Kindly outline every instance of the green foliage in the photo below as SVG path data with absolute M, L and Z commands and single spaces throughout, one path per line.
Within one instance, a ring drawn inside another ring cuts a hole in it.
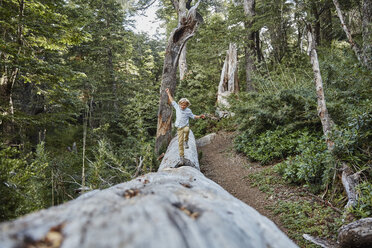
M 305 242 L 302 235 L 306 233 L 316 237 L 321 237 L 333 240 L 335 241 L 338 231 L 342 224 L 342 217 L 334 212 L 334 210 L 329 207 L 325 207 L 316 203 L 305 200 L 299 201 L 280 201 L 279 204 L 272 208 L 275 214 L 279 215 L 281 221 L 288 230 L 288 236 L 297 242 L 302 247 L 315 247 Z
M 98 141 L 98 146 L 93 152 L 94 158 L 89 164 L 87 172 L 87 184 L 93 189 L 99 189 L 106 188 L 115 184 L 126 181 L 132 177 L 125 163 L 125 160 L 120 157 L 120 155 L 113 152 L 111 147 L 107 140 L 103 139 Z
M 1 201 L 2 203 L 0 207 L 0 220 L 4 221 L 41 208 L 47 206 L 41 197 L 42 193 L 40 190 L 40 185 L 47 179 L 46 170 L 48 166 L 47 157 L 44 150 L 44 144 L 42 143 L 37 146 L 34 158 L 31 163 L 24 158 L 21 157 L 22 155 L 17 148 L 8 147 L 4 148 L 3 144 L 0 148 L 0 189 Z
M 283 178 L 293 183 L 302 183 L 309 187 L 310 190 L 315 192 L 326 187 L 330 182 L 336 170 L 336 164 L 333 156 L 327 149 L 326 145 L 323 139 L 309 136 L 306 134 L 298 139 L 298 147 L 295 149 L 298 155 L 289 157 L 288 159 L 276 165 L 276 171 L 283 175 Z
M 334 127 L 334 131 L 332 133 L 331 138 L 334 142 L 334 151 L 335 156 L 339 159 L 355 166 L 361 170 L 368 167 L 368 163 L 370 162 L 371 155 L 370 146 L 372 139 L 372 133 L 370 128 L 372 124 L 372 113 L 366 113 L 357 114 L 353 116 L 348 117 L 346 121 L 347 125 L 339 126 Z
M 6 148 L 2 145 L 0 149 L 0 196 L 1 201 L 0 210 L 0 222 L 17 216 L 16 210 L 19 205 L 22 201 L 23 196 L 19 192 L 17 182 L 20 179 L 24 179 L 21 177 L 26 175 L 20 172 L 25 166 L 27 162 L 23 159 L 18 157 L 19 153 L 17 149 L 9 147 Z
M 278 159 L 283 159 L 290 155 L 297 154 L 296 148 L 301 137 L 314 136 L 310 133 L 317 132 L 320 128 L 316 114 L 315 105 L 312 92 L 301 90 L 283 90 L 275 94 L 242 93 L 239 97 L 239 101 L 235 101 L 233 105 L 233 112 L 236 113 L 236 122 L 240 131 L 235 141 L 235 146 L 237 150 L 244 153 L 253 160 L 262 162 L 264 165 Z
M 250 159 L 254 161 L 258 161 L 263 164 L 269 163 L 275 160 L 282 159 L 286 158 L 287 156 L 295 154 L 299 152 L 297 148 L 300 143 L 306 138 L 310 137 L 308 131 L 302 129 L 294 131 L 289 131 L 279 127 L 273 131 L 269 130 L 260 134 L 259 136 L 253 136 L 249 137 L 249 139 L 245 136 L 241 135 L 236 138 L 236 149 L 241 152 L 247 155 Z
M 309 90 L 284 90 L 274 94 L 244 93 L 240 94 L 239 100 L 234 103 L 232 108 L 233 112 L 237 114 L 236 120 L 239 125 L 239 130 L 244 132 L 245 135 L 256 135 L 266 131 L 267 130 L 275 130 L 277 126 L 283 126 L 287 125 L 287 128 L 292 130 L 307 127 L 313 130 L 320 128 L 316 113 L 316 103 L 314 97 L 315 93 Z
M 372 186 L 371 182 L 363 181 L 365 182 L 363 182 L 357 186 L 357 191 L 359 195 L 357 205 L 349 210 L 352 213 L 358 218 L 366 218 L 371 217 L 372 213 Z
M 251 185 L 255 187 L 259 187 L 260 191 L 267 193 L 270 195 L 276 194 L 274 190 L 276 187 L 276 185 L 282 184 L 286 183 L 285 182 L 281 177 L 276 174 L 272 167 L 267 167 L 258 173 L 254 173 L 247 175 L 251 182 Z

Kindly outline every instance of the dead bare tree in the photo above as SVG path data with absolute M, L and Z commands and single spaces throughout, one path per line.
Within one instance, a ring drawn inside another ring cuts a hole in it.
M 226 56 L 222 70 L 219 84 L 218 88 L 217 99 L 217 108 L 216 112 L 220 118 L 230 115 L 229 111 L 227 110 L 230 106 L 228 102 L 228 97 L 233 93 L 239 92 L 238 77 L 238 61 L 236 44 L 230 42 L 229 48 L 226 53 Z
M 366 67 L 370 69 L 372 69 L 372 67 L 371 58 L 367 56 L 363 56 L 368 54 L 368 52 L 362 53 L 360 48 L 358 44 L 354 41 L 350 32 L 348 28 L 345 23 L 341 9 L 338 0 L 333 0 L 333 2 L 336 8 L 337 14 L 340 20 L 341 24 L 342 27 L 355 54 L 359 62 Z M 364 29 L 363 27 L 363 31 L 366 32 L 366 37 L 367 37 L 369 33 L 369 41 L 371 41 L 371 31 L 367 31 L 371 29 L 371 27 Z M 372 5 L 370 0 L 366 0 L 365 2 L 369 2 L 369 4 L 365 3 L 365 6 L 370 8 Z M 372 49 L 370 44 L 366 45 L 367 50 L 368 48 Z M 367 21 L 363 22 L 363 26 L 368 20 L 368 16 Z M 369 13 L 371 12 L 365 11 L 365 13 Z M 370 54 L 372 52 L 370 51 L 369 51 Z
M 311 24 L 307 24 L 308 34 L 309 47 L 308 51 L 310 56 L 314 77 L 314 80 L 316 89 L 317 97 L 317 105 L 318 115 L 321 121 L 323 129 L 323 134 L 325 135 L 326 139 L 327 146 L 329 150 L 332 150 L 334 145 L 333 141 L 329 137 L 333 126 L 333 122 L 328 112 L 324 92 L 323 83 L 320 71 L 318 58 L 316 48 L 316 40 L 313 33 Z
M 172 0 L 173 5 L 176 10 L 178 15 L 178 20 L 180 24 L 184 18 L 185 18 L 187 14 L 187 10 L 190 8 L 192 0 Z M 180 57 L 179 60 L 179 70 L 180 80 L 184 79 L 188 69 L 187 64 L 186 56 L 187 54 L 187 44 L 185 43 L 181 51 Z
M 196 11 L 201 0 L 199 0 L 194 6 L 190 8 L 186 15 L 182 19 L 178 26 L 171 34 L 168 40 L 168 43 L 165 54 L 160 94 L 157 129 L 155 151 L 157 153 L 168 145 L 171 139 L 171 125 L 172 111 L 171 107 L 168 103 L 168 98 L 165 89 L 169 88 L 173 96 L 175 94 L 177 75 L 177 68 L 181 52 L 188 39 L 194 36 L 198 25 L 201 21 Z

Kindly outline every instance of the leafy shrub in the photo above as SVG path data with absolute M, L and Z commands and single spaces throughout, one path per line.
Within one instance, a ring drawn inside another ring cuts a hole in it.
M 240 135 L 236 138 L 236 149 L 246 154 L 252 160 L 261 162 L 262 164 L 266 164 L 274 160 L 286 158 L 287 156 L 298 153 L 296 149 L 301 137 L 310 137 L 309 132 L 305 129 L 301 129 L 293 132 L 287 130 L 279 127 L 273 131 L 269 130 L 263 133 L 258 136 L 245 136 L 244 134 Z
M 239 101 L 233 101 L 232 110 L 236 115 L 236 122 L 240 131 L 249 135 L 255 135 L 260 134 L 269 130 L 274 130 L 279 126 L 287 126 L 288 129 L 298 129 L 307 127 L 311 129 L 321 130 L 321 128 L 317 114 L 316 107 L 315 93 L 307 90 L 284 90 L 274 94 L 267 95 L 255 93 L 241 93 L 239 96 Z
M 347 125 L 339 126 L 334 127 L 331 138 L 335 143 L 333 151 L 337 158 L 344 161 L 355 165 L 361 169 L 366 166 L 369 161 L 371 157 L 372 132 L 370 127 L 372 126 L 372 112 L 364 112 L 347 118 Z
M 350 210 L 356 217 L 361 218 L 366 218 L 371 216 L 372 214 L 372 186 L 371 182 L 364 181 L 364 182 L 358 185 L 357 188 L 359 195 L 358 201 L 356 206 Z
M 240 133 L 235 141 L 235 146 L 237 150 L 243 152 L 251 159 L 266 164 L 277 159 L 282 159 L 297 153 L 296 148 L 299 138 L 310 133 L 317 132 L 321 133 L 321 127 L 316 108 L 315 93 L 308 90 L 283 90 L 273 94 L 241 93 L 239 101 L 233 101 L 233 112 L 236 113 L 236 121 Z
M 44 150 L 44 143 L 40 143 L 37 147 L 35 154 L 22 154 L 16 147 L 5 147 L 0 144 L 0 194 L 1 198 L 0 215 L 0 221 L 11 219 L 38 209 L 47 205 L 41 195 L 40 186 L 45 184 L 46 174 L 46 169 L 48 166 L 47 159 L 47 155 Z
M 329 182 L 336 167 L 335 161 L 332 155 L 328 150 L 325 142 L 323 139 L 305 135 L 299 139 L 298 146 L 296 150 L 299 154 L 291 157 L 275 166 L 276 171 L 282 175 L 287 181 L 294 183 L 302 183 L 310 187 L 311 191 L 316 191 L 320 189 L 319 186 L 325 187 Z

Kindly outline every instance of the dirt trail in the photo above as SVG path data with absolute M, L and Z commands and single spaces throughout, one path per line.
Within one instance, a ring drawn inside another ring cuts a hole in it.
M 287 233 L 287 231 L 281 224 L 278 216 L 276 216 L 269 211 L 266 207 L 275 205 L 277 203 L 272 199 L 268 198 L 266 194 L 262 192 L 256 187 L 251 186 L 248 175 L 259 171 L 263 169 L 263 167 L 249 162 L 246 158 L 236 153 L 233 148 L 233 133 L 219 132 L 212 143 L 198 149 L 202 152 L 202 157 L 200 163 L 203 174 L 212 180 L 217 183 L 234 196 L 257 210 L 258 212 L 272 220 L 283 232 Z

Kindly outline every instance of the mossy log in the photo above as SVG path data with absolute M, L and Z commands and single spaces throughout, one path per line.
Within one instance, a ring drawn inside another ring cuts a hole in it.
M 37 212 L 0 225 L 0 247 L 4 248 L 19 247 L 51 247 L 82 248 L 107 247 L 111 248 L 122 247 L 150 247 L 172 248 L 195 247 L 199 248 L 208 247 L 235 247 L 254 248 L 267 247 L 288 248 L 297 246 L 268 219 L 249 206 L 235 198 L 217 184 L 204 176 L 197 167 L 185 166 L 174 168 L 177 161 L 169 159 L 164 161 L 158 172 L 144 175 L 136 178 L 131 181 L 114 186 L 107 189 L 88 192 L 76 199 L 61 205 Z M 188 152 L 197 158 L 197 152 L 194 138 L 190 135 L 190 148 Z M 175 152 L 178 143 L 173 140 L 164 159 L 166 159 L 170 152 Z

